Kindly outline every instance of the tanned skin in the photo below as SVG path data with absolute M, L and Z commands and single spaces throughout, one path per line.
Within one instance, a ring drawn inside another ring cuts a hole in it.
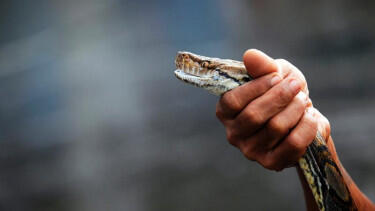
M 256 79 L 224 94 L 217 105 L 216 114 L 225 127 L 228 141 L 242 152 L 246 158 L 257 162 L 267 169 L 279 171 L 289 167 L 295 167 L 298 160 L 304 154 L 307 147 L 313 140 L 318 129 L 326 141 L 329 149 L 343 174 L 353 199 L 359 210 L 375 210 L 375 206 L 357 187 L 339 161 L 330 132 L 330 125 L 327 119 L 313 106 L 309 96 L 308 86 L 302 73 L 297 68 L 287 61 L 282 59 L 273 59 L 260 51 L 252 49 L 245 52 L 243 59 L 249 75 Z M 318 210 L 311 192 L 304 178 L 300 169 L 296 166 L 305 196 L 307 210 Z

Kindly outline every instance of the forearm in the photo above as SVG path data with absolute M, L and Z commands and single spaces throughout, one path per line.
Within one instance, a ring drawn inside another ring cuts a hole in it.
M 344 180 L 354 201 L 354 202 L 357 207 L 359 211 L 364 210 L 375 210 L 375 206 L 359 189 L 346 171 L 339 160 L 331 137 L 329 137 L 327 141 L 327 145 L 332 155 L 335 162 L 337 163 L 340 170 L 344 178 Z M 315 202 L 315 200 L 307 183 L 300 168 L 298 167 L 297 166 L 297 171 L 301 182 L 304 193 L 307 209 L 308 211 L 319 210 Z

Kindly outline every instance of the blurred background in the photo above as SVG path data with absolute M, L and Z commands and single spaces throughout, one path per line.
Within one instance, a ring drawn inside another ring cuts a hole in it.
M 171 0 L 154 1 L 140 0 L 89 0 L 36 0 L 32 1 L 0 1 L 0 210 L 71 210 L 75 211 L 128 210 L 134 211 L 185 210 L 304 210 L 303 195 L 294 168 L 278 173 L 265 170 L 255 163 L 247 161 L 239 152 L 227 143 L 223 126 L 215 119 L 215 105 L 218 98 L 179 81 L 174 76 L 174 56 L 178 50 L 187 50 L 203 55 L 240 60 L 244 51 L 249 48 L 259 48 L 275 58 L 285 58 L 301 69 L 307 78 L 314 104 L 331 121 L 333 137 L 341 160 L 359 186 L 371 199 L 375 201 L 375 90 L 375 1 L 367 0 L 354 1 L 244 0 L 229 1 Z

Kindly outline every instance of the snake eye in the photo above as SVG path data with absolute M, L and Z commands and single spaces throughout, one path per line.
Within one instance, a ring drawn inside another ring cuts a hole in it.
M 203 61 L 201 64 L 202 67 L 207 68 L 209 65 L 210 64 L 206 61 Z

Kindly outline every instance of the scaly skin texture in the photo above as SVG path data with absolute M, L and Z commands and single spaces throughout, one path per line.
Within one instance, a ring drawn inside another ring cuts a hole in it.
M 226 59 L 212 58 L 201 56 L 188 52 L 178 52 L 176 57 L 175 62 L 177 69 L 175 72 L 176 77 L 181 80 L 185 82 L 193 85 L 207 90 L 211 93 L 216 95 L 220 95 L 251 80 L 251 79 L 247 74 L 246 69 L 243 63 L 237 61 Z
M 308 148 L 305 155 L 299 161 L 299 167 L 309 187 L 313 197 L 319 210 L 357 210 L 356 206 L 343 176 L 342 170 L 339 166 L 338 160 L 334 159 L 319 131 L 313 142 Z M 216 95 L 221 95 L 228 91 L 233 89 L 251 80 L 247 74 L 246 69 L 242 62 L 231 60 L 205 57 L 187 52 L 178 52 L 175 62 L 177 69 L 175 72 L 177 78 L 187 83 L 203 88 Z

